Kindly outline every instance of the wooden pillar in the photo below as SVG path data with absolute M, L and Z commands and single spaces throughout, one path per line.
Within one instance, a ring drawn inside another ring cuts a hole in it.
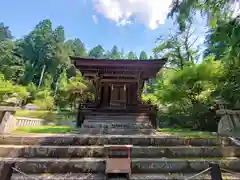
M 139 104 L 141 104 L 142 103 L 141 98 L 142 84 L 143 83 L 141 77 L 141 72 L 138 73 L 137 82 L 137 99 Z
M 126 91 L 127 101 L 127 105 L 131 105 L 132 103 L 130 98 L 131 96 L 131 91 L 130 87 L 131 89 L 131 84 L 127 84 L 126 87 Z
M 96 100 L 95 98 L 96 102 L 99 102 L 101 99 L 100 100 L 101 96 L 101 77 L 98 73 L 95 77 L 94 82 L 95 80 L 96 95 L 95 93 L 96 96 Z
M 138 103 L 138 90 L 137 92 L 138 87 L 137 89 L 138 85 L 137 83 L 133 83 L 132 85 L 131 83 L 131 87 L 129 95 L 130 95 L 131 103 L 133 105 L 137 105 Z
M 110 93 L 108 88 L 109 86 L 109 84 L 105 83 L 103 85 L 103 98 L 102 96 L 103 100 L 103 104 L 105 107 L 108 103 L 108 101 L 109 93 Z

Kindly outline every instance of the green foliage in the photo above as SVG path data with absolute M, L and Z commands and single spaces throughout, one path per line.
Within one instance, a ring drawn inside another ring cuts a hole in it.
M 196 43 L 196 38 L 192 39 L 193 32 L 191 28 L 191 25 L 189 25 L 185 32 L 177 32 L 173 35 L 170 33 L 167 39 L 164 39 L 161 37 L 158 38 L 157 41 L 159 45 L 153 49 L 154 54 L 159 56 L 163 56 L 167 58 L 168 58 L 168 62 L 170 66 L 174 68 L 181 69 L 186 65 L 191 65 L 198 61 L 199 56 L 198 51 L 199 51 L 199 47 L 197 47 L 193 48 L 195 41 Z
M 33 101 L 34 104 L 38 106 L 37 107 L 41 108 L 39 109 L 53 110 L 55 106 L 54 101 L 54 100 L 51 96 L 47 96 L 43 99 L 40 98 Z M 42 93 L 41 91 L 40 93 Z
M 110 57 L 107 58 L 111 59 L 120 59 L 120 51 L 119 53 L 118 48 L 115 44 L 115 47 L 114 45 L 110 53 Z
M 193 21 L 195 16 L 199 11 L 203 17 L 208 20 L 208 24 L 212 27 L 216 27 L 219 19 L 227 14 L 233 15 L 233 8 L 238 5 L 238 0 L 209 0 L 205 1 L 199 0 L 181 0 L 183 1 L 178 0 L 174 0 L 172 3 L 170 12 L 169 12 L 168 16 L 174 18 L 176 17 L 176 19 L 179 25 L 179 27 L 181 31 L 185 31 L 186 28 L 188 23 Z
M 16 85 L 11 82 L 11 81 L 5 79 L 3 74 L 0 73 L 0 102 L 8 99 L 9 98 L 14 97 L 21 101 L 25 100 L 28 96 L 29 95 L 26 89 L 26 87 L 20 85 Z
M 71 49 L 73 53 L 74 56 L 86 56 L 86 51 L 85 46 L 81 41 L 81 40 L 77 38 L 77 39 L 72 40 L 68 40 L 66 43 L 66 45 L 68 45 Z
M 74 129 L 70 126 L 57 126 L 53 125 L 55 126 L 45 125 L 47 126 L 28 126 L 30 127 L 26 126 L 20 127 L 15 130 L 15 133 L 53 133 L 51 134 L 58 133 L 68 133 L 72 131 Z
M 212 0 L 204 2 L 199 0 L 185 0 L 181 1 L 175 0 L 172 5 L 172 10 L 168 15 L 176 17 L 180 26 L 180 30 L 175 31 L 165 38 L 161 37 L 157 39 L 157 45 L 153 50 L 154 55 L 149 57 L 149 59 L 155 59 L 163 57 L 168 57 L 168 62 L 156 78 L 146 83 L 144 87 L 144 92 L 142 96 L 143 101 L 157 105 L 160 110 L 158 115 L 161 122 L 160 125 L 167 124 L 167 125 L 185 128 L 216 131 L 218 119 L 215 113 L 215 105 L 214 100 L 219 96 L 233 107 L 236 101 L 240 100 L 240 23 L 239 17 L 233 18 L 229 10 L 229 5 L 235 0 Z M 65 40 L 64 27 L 59 26 L 54 29 L 50 20 L 46 19 L 37 24 L 34 29 L 21 39 L 13 40 L 9 28 L 1 22 L 0 27 L 0 101 L 4 101 L 10 98 L 16 98 L 22 102 L 22 106 L 28 103 L 32 103 L 43 109 L 47 110 L 60 109 L 76 109 L 77 103 L 93 99 L 95 90 L 91 83 L 82 76 L 75 68 L 68 56 L 86 56 L 94 58 L 119 59 L 148 59 L 148 54 L 143 50 L 138 58 L 135 52 L 131 51 L 125 55 L 124 50 L 114 45 L 111 50 L 105 50 L 102 45 L 98 45 L 87 52 L 84 43 L 79 39 Z M 208 17 L 210 29 L 206 36 L 205 41 L 207 47 L 204 53 L 204 59 L 200 62 L 201 51 L 195 43 L 194 32 L 192 28 L 192 22 L 197 11 Z M 43 118 L 48 120 L 48 123 L 54 123 L 64 122 L 65 116 L 57 122 L 52 122 L 51 119 L 56 119 L 53 112 L 42 113 Z
M 170 35 L 168 40 L 160 39 L 160 44 L 153 50 L 156 55 L 169 57 L 169 63 L 157 78 L 157 82 L 154 86 L 154 90 L 153 95 L 157 98 L 158 104 L 162 107 L 159 119 L 165 119 L 159 124 L 167 124 L 171 126 L 185 127 L 195 129 L 216 131 L 218 119 L 215 113 L 216 108 L 214 100 L 219 97 L 228 102 L 230 107 L 233 107 L 236 102 L 240 100 L 240 71 L 239 66 L 240 61 L 239 54 L 240 50 L 239 17 L 232 18 L 231 14 L 226 13 L 230 1 L 221 1 L 222 4 L 219 4 L 220 1 L 207 1 L 203 6 L 202 1 L 195 0 L 189 1 L 174 1 L 173 3 L 171 15 L 177 14 L 178 21 L 180 26 L 180 32 L 176 32 L 176 35 Z M 206 41 L 207 47 L 205 51 L 205 59 L 199 64 L 194 64 L 197 62 L 199 55 L 198 47 L 194 49 L 186 43 L 189 39 L 189 28 L 194 17 L 194 11 L 199 11 L 213 15 L 209 20 L 211 21 L 211 28 L 206 37 Z M 218 21 L 215 17 L 219 17 Z M 210 5 L 207 8 L 206 4 Z
M 13 38 L 11 34 L 11 30 L 10 32 L 9 27 L 5 26 L 4 23 L 0 22 L 0 41 L 9 40 L 7 39 L 12 39 Z
M 22 59 L 13 54 L 15 47 L 16 49 L 16 43 L 10 40 L 2 40 L 4 41 L 0 41 L 0 64 L 1 64 L 0 68 L 0 72 L 2 72 L 5 76 L 5 78 L 11 80 L 18 83 L 19 77 L 22 77 L 24 73 L 24 68 Z
M 62 112 L 56 111 L 38 110 L 19 110 L 16 112 L 16 116 L 24 117 L 28 117 L 44 119 L 45 120 L 44 123 L 46 125 L 54 124 L 57 125 L 70 125 L 72 120 L 75 119 L 76 115 L 76 113 L 75 112 L 71 112 L 67 111 L 68 112 L 60 111 Z
M 207 120 L 203 121 L 203 120 L 207 114 L 211 114 L 209 116 L 213 116 L 215 112 L 212 115 L 211 110 L 211 105 L 214 104 L 214 98 L 210 95 L 215 91 L 217 87 L 216 83 L 218 79 L 222 76 L 223 67 L 222 62 L 214 61 L 214 57 L 210 57 L 204 60 L 201 64 L 194 64 L 190 66 L 184 66 L 184 68 L 178 71 L 171 70 L 167 69 L 159 78 L 155 86 L 157 87 L 154 93 L 159 102 L 168 109 L 164 113 L 168 113 L 169 117 L 175 118 L 178 116 L 185 120 L 183 121 L 175 119 L 175 124 L 179 124 L 180 126 L 189 128 L 207 130 L 207 128 L 214 130 L 216 130 L 216 121 L 211 121 L 211 117 Z
M 161 132 L 163 132 L 168 133 L 174 136 L 181 137 L 200 138 L 215 138 L 212 134 L 212 133 L 205 131 L 195 131 L 187 129 L 177 128 L 162 128 L 158 130 Z
M 83 102 L 91 96 L 92 88 L 91 83 L 86 80 L 83 78 L 80 72 L 77 72 L 76 76 L 72 77 L 71 77 L 68 81 L 66 72 L 63 72 L 60 76 L 58 88 L 56 96 L 56 102 L 61 109 L 68 107 L 70 107 L 75 108 L 77 103 L 82 102 Z
M 89 56 L 95 58 L 100 58 L 104 57 L 104 52 L 105 52 L 104 48 L 100 45 L 99 45 L 95 47 L 89 51 Z
M 131 50 L 128 54 L 128 59 L 132 59 L 133 60 L 138 59 L 138 58 L 134 52 L 132 51 Z
M 148 59 L 147 53 L 145 51 L 141 51 L 139 58 L 140 60 L 144 60 Z

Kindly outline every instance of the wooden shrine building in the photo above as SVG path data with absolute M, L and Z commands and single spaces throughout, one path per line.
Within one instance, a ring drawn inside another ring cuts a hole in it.
M 148 80 L 156 75 L 164 64 L 166 63 L 166 59 L 142 60 L 124 60 L 126 59 L 117 60 L 97 59 L 78 57 L 70 57 L 77 69 L 79 69 L 82 74 L 92 82 L 96 90 L 95 93 L 95 101 L 91 103 L 86 104 L 80 108 L 83 114 L 94 114 L 104 113 L 110 115 L 113 113 L 119 113 L 123 114 L 130 113 L 149 113 L 152 106 L 148 104 L 144 104 L 141 100 L 141 94 L 143 90 L 144 81 Z

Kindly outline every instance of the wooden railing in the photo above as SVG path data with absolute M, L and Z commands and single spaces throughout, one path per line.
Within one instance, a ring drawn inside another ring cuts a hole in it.
M 17 127 L 22 126 L 39 126 L 43 125 L 44 119 L 34 118 L 20 117 L 16 117 L 17 121 Z

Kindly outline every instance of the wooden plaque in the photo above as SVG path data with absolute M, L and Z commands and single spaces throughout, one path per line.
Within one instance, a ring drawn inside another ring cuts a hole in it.
M 131 174 L 131 159 L 127 158 L 110 158 L 106 160 L 106 171 L 105 171 L 106 173 L 115 174 L 115 173 L 122 174 Z
M 106 155 L 106 168 L 105 173 L 108 174 L 131 174 L 131 155 L 132 145 L 105 145 Z

